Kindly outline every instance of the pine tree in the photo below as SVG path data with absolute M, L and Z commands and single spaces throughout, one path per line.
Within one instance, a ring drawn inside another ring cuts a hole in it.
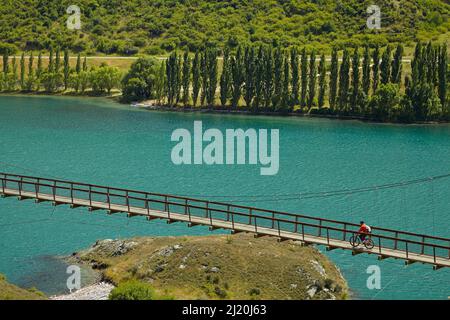
M 25 55 L 26 54 L 22 53 L 20 63 L 20 87 L 23 92 L 26 88 L 25 71 Z
M 348 103 L 349 82 L 350 62 L 350 56 L 346 48 L 343 53 L 343 58 L 342 63 L 340 67 L 339 74 L 339 82 L 338 99 L 338 103 L 339 111 L 347 111 Z
M 391 82 L 397 84 L 401 85 L 402 73 L 402 62 L 404 47 L 400 44 L 398 44 L 394 55 L 394 59 L 392 64 L 391 77 Z
M 309 67 L 309 73 L 308 94 L 308 99 L 307 106 L 308 104 L 308 109 L 311 109 L 313 106 L 316 93 L 316 80 L 317 76 L 316 63 L 316 59 L 315 52 L 313 49 L 310 56 Z
M 223 56 L 223 64 L 222 73 L 220 79 L 220 97 L 221 105 L 224 109 L 226 107 L 230 92 L 230 53 L 228 48 L 227 47 L 224 51 Z
M 64 89 L 67 90 L 69 85 L 70 66 L 69 61 L 69 53 L 68 49 L 65 49 L 64 52 Z
M 371 78 L 370 71 L 371 71 L 370 64 L 370 52 L 369 47 L 370 46 L 366 45 L 364 51 L 363 65 L 362 69 L 363 73 L 362 78 L 362 89 L 366 96 L 366 97 L 369 96 L 370 86 L 371 82 Z
M 322 54 L 320 60 L 318 74 L 319 72 L 319 87 L 318 104 L 318 108 L 321 109 L 324 105 L 326 89 L 327 89 L 326 74 L 326 59 L 324 54 Z
M 183 57 L 182 79 L 183 99 L 182 97 L 183 104 L 186 108 L 189 102 L 189 98 L 190 92 L 189 94 L 190 84 L 191 65 L 191 61 L 189 55 L 189 51 L 186 50 Z
M 266 109 L 270 108 L 272 100 L 273 92 L 274 89 L 273 84 L 273 76 L 274 78 L 273 69 L 274 69 L 273 62 L 273 51 L 271 47 L 269 47 L 265 50 L 264 59 L 264 65 L 263 86 L 264 108 Z
M 292 107 L 299 104 L 300 83 L 298 82 L 300 81 L 299 76 L 299 62 L 298 51 L 295 47 L 291 49 L 290 61 L 291 63 L 292 86 L 292 96 L 291 101 Z
M 359 72 L 360 63 L 360 59 L 358 50 L 359 50 L 357 46 L 354 51 L 353 57 L 352 60 L 352 91 L 350 101 L 350 107 L 352 112 L 355 112 L 359 107 L 358 99 L 360 87 L 360 75 L 359 77 L 360 71 Z
M 305 48 L 303 48 L 301 56 L 301 92 L 300 105 L 304 108 L 307 104 L 307 95 L 308 75 L 308 64 L 307 53 Z
M 192 66 L 192 94 L 193 106 L 196 107 L 201 86 L 200 77 L 201 79 L 200 62 L 200 55 L 199 51 L 196 51 Z
M 251 108 L 254 96 L 255 85 L 254 81 L 255 77 L 255 55 L 253 47 L 247 47 L 245 51 L 244 63 L 245 69 L 245 73 L 244 71 L 245 76 L 244 85 L 244 99 L 246 103 L 247 108 Z
M 376 45 L 374 50 L 372 54 L 372 59 L 373 63 L 372 70 L 372 92 L 375 93 L 378 87 L 379 83 L 379 78 L 380 58 L 380 50 L 378 45 Z
M 330 77 L 330 81 L 329 100 L 330 108 L 332 111 L 336 110 L 336 104 L 338 84 L 338 73 L 339 67 L 338 56 L 338 52 L 336 48 L 333 48 L 332 53 L 331 64 Z
M 390 82 L 391 70 L 391 48 L 389 44 L 384 51 L 382 56 L 382 60 L 380 66 L 381 84 L 386 84 Z

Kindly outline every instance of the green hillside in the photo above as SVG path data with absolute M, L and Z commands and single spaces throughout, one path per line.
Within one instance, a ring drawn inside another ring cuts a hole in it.
M 3 0 L 0 9 L 0 39 L 15 45 L 20 50 L 38 50 L 54 46 L 67 47 L 72 51 L 82 51 L 88 54 L 116 54 L 121 55 L 141 53 L 152 54 L 163 54 L 176 48 L 188 48 L 195 50 L 206 42 L 222 46 L 227 43 L 232 46 L 238 43 L 269 43 L 282 46 L 299 45 L 327 49 L 332 45 L 344 46 L 369 43 L 403 42 L 407 46 L 411 46 L 411 42 L 417 40 L 444 40 L 450 37 L 450 6 L 446 0 L 377 0 L 382 16 L 382 29 L 377 31 L 366 28 L 367 8 L 374 2 L 367 0 L 229 0 L 79 0 L 75 2 L 71 0 Z M 69 15 L 65 10 L 74 3 L 81 8 L 82 30 L 71 31 L 65 26 Z

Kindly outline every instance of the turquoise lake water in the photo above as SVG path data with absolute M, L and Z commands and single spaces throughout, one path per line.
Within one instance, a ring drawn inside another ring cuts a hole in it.
M 364 187 L 450 173 L 450 125 L 409 126 L 369 124 L 352 121 L 312 119 L 151 112 L 120 105 L 103 99 L 48 97 L 1 96 L 0 101 L 0 171 L 43 176 L 156 192 L 209 197 L 220 195 L 231 196 L 220 200 L 353 222 L 364 220 L 370 224 L 446 237 L 450 237 L 450 179 L 393 189 L 335 197 L 302 200 L 286 194 Z M 98 239 L 131 237 L 138 235 L 156 236 L 198 234 L 210 234 L 205 227 L 188 228 L 181 224 L 168 225 L 163 222 L 148 222 L 139 218 L 129 219 L 121 215 L 109 216 L 102 212 L 89 213 L 83 208 L 72 210 L 65 206 L 53 208 L 47 203 L 38 204 L 9 198 L 0 200 L 0 271 L 12 282 L 27 287 L 34 286 L 50 294 L 64 291 L 66 275 L 64 265 L 52 257 L 69 254 L 90 245 Z M 192 129 L 194 120 L 202 120 L 204 128 L 233 129 L 237 128 L 280 129 L 280 170 L 276 176 L 260 176 L 258 166 L 177 166 L 171 163 L 171 150 L 174 145 L 170 140 L 173 129 L 181 128 Z M 450 294 L 450 269 L 433 271 L 431 267 L 418 264 L 405 267 L 402 261 L 391 260 L 377 261 L 375 256 L 360 255 L 353 257 L 350 252 L 337 250 L 324 253 L 337 264 L 348 281 L 356 299 L 446 299 Z M 381 290 L 368 290 L 366 268 L 377 264 L 381 269 Z M 270 197 L 244 198 L 255 195 L 274 195 Z M 285 200 L 274 201 L 277 196 Z

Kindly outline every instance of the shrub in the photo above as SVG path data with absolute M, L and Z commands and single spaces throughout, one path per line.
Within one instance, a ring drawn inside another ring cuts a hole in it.
M 153 288 L 148 284 L 135 280 L 131 280 L 124 282 L 120 283 L 117 287 L 112 290 L 109 296 L 110 300 L 155 300 L 155 294 Z

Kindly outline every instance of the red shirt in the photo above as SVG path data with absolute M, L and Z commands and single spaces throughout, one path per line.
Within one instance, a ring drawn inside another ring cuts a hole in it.
M 369 229 L 366 224 L 362 224 L 364 225 L 361 225 L 359 231 L 357 232 L 364 233 L 369 233 Z

